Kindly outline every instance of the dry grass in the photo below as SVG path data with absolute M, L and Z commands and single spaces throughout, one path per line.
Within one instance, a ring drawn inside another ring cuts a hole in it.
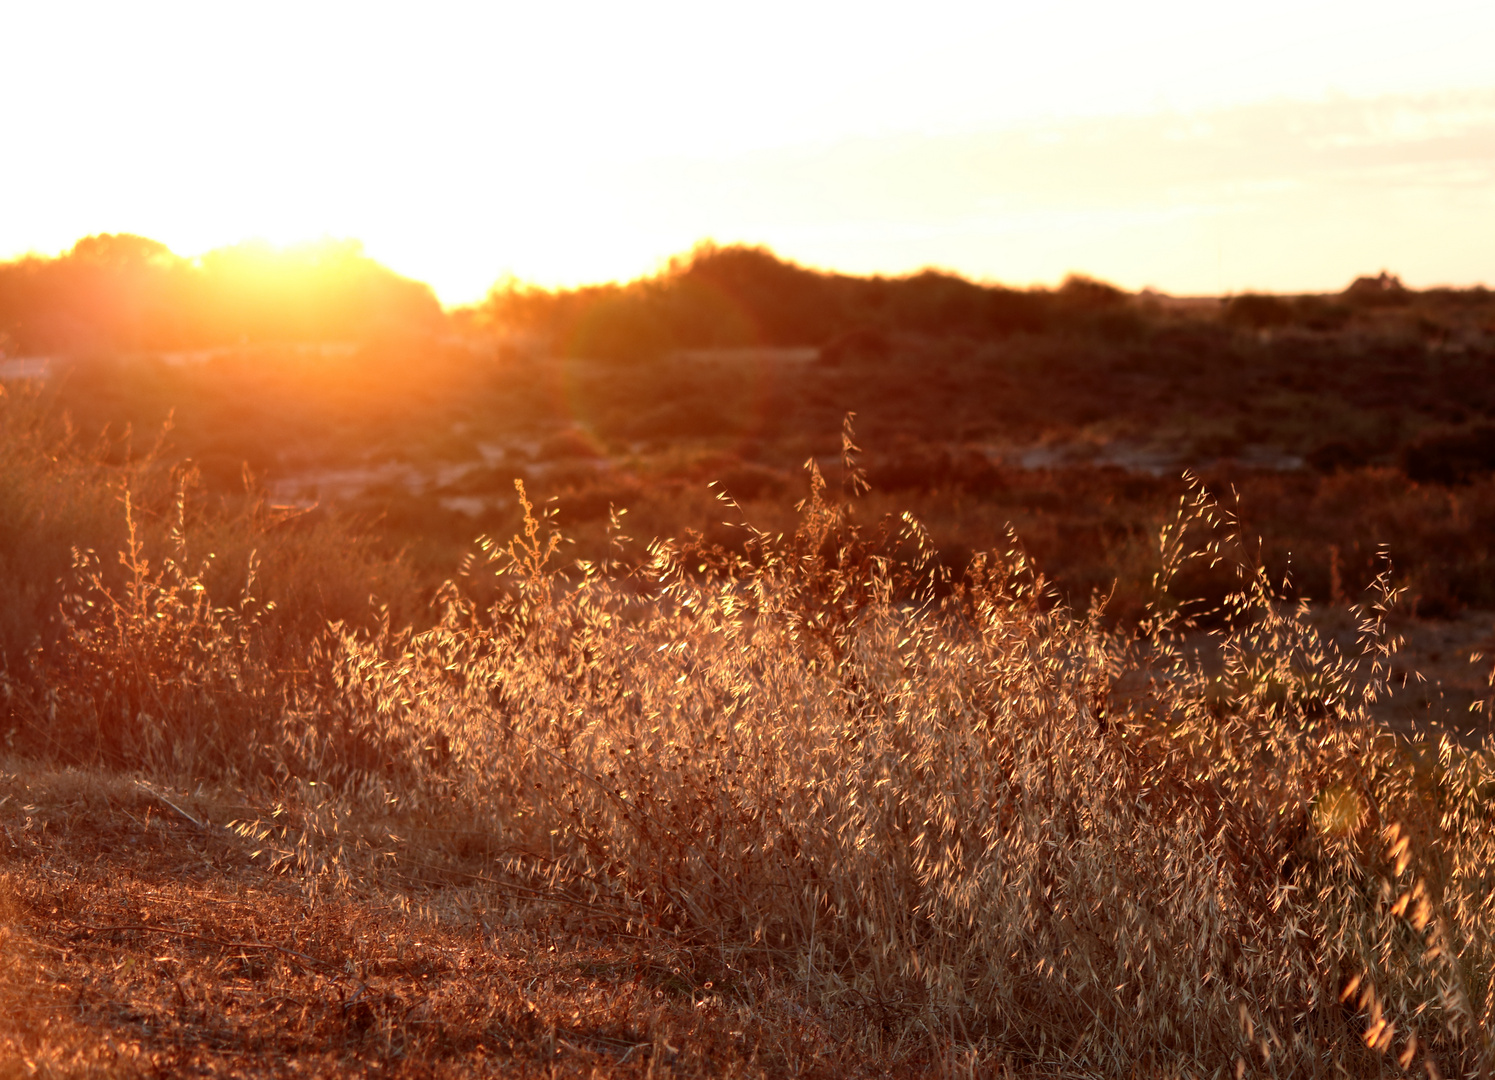
M 963 582 L 943 581 L 916 520 L 859 521 L 854 463 L 836 499 L 816 475 L 792 536 L 753 535 L 746 555 L 659 543 L 639 573 L 588 563 L 579 580 L 556 572 L 554 539 L 533 513 L 510 545 L 487 543 L 442 592 L 439 624 L 424 633 L 334 625 L 291 671 L 264 664 L 246 601 L 216 607 L 201 575 L 128 543 L 122 584 L 82 571 L 67 620 L 31 670 L 50 677 L 5 684 L 27 746 L 67 730 L 76 755 L 190 789 L 209 781 L 260 794 L 232 814 L 153 794 L 157 886 L 174 897 L 159 922 L 111 868 L 28 825 L 7 824 L 11 953 L 57 958 L 8 968 L 8 986 L 59 1026 L 12 1024 L 15 1052 L 60 1071 L 233 1062 L 262 1050 L 325 1072 L 399 1061 L 402 1070 L 527 1069 L 854 1074 L 872 1071 L 1068 1075 L 1485 1075 L 1495 1061 L 1495 838 L 1491 754 L 1442 742 L 1418 758 L 1371 719 L 1394 652 L 1382 617 L 1396 599 L 1388 584 L 1361 617 L 1361 648 L 1343 656 L 1269 580 L 1201 490 L 1165 531 L 1150 617 L 1133 633 L 1054 604 L 1017 547 L 981 556 Z M 1194 564 L 1233 567 L 1236 590 L 1209 614 L 1173 596 L 1169 585 Z M 55 827 L 95 845 L 132 805 L 119 794 Z M 130 955 L 141 969 L 91 991 L 80 979 Z M 104 1060 L 100 1047 L 124 1032 L 137 1050 Z M 574 962 L 596 966 L 567 985 L 558 972 Z M 244 1014 L 229 989 L 252 981 Z
M 1115 1075 L 1143 1062 L 1160 1071 L 1212 1071 L 1237 1057 L 1284 1072 L 1379 1068 L 1336 996 L 1355 975 L 1379 985 L 1377 1022 L 1395 993 L 1398 1031 L 1422 1025 L 1421 1048 L 1457 1071 L 1481 1066 L 1490 1032 L 1488 758 L 1440 746 L 1440 763 L 1422 774 L 1367 715 L 1390 649 L 1368 616 L 1363 657 L 1341 658 L 1247 566 L 1208 660 L 1178 647 L 1164 592 L 1156 619 L 1137 640 L 1037 602 L 1040 584 L 995 561 L 944 600 L 901 581 L 848 515 L 816 489 L 799 535 L 784 544 L 760 537 L 759 560 L 691 574 L 662 546 L 652 571 L 663 592 L 643 603 L 599 572 L 574 591 L 545 576 L 539 539 L 495 559 L 516 587 L 513 598 L 484 612 L 451 593 L 445 626 L 410 640 L 396 664 L 381 664 L 376 644 L 345 639 L 343 682 L 373 714 L 443 750 L 426 783 L 449 786 L 498 845 L 510 874 L 571 895 L 634 929 L 721 948 L 790 973 L 819 1008 L 862 1016 L 860 1047 L 875 1059 L 924 1043 L 1015 1055 L 1025 1069 Z M 1229 553 L 1202 495 L 1164 540 L 1168 568 Z M 1405 926 L 1394 900 L 1417 879 L 1446 915 Z M 1418 836 L 1417 877 L 1384 851 L 1395 829 Z M 1214 530 L 1193 549 L 1189 530 Z
M 627 939 L 575 936 L 551 920 L 495 902 L 488 889 L 412 883 L 319 896 L 266 869 L 231 832 L 208 823 L 244 809 L 213 797 L 175 792 L 163 799 L 124 777 L 34 771 L 0 776 L 0 823 L 6 870 L 0 874 L 0 1075 L 340 1075 L 389 1068 L 410 1076 L 562 1076 L 739 1075 L 837 1073 L 838 1042 L 771 979 L 703 973 L 686 954 Z

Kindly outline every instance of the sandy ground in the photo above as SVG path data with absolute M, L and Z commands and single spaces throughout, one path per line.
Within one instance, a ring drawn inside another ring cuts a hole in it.
M 504 1077 L 866 1075 L 871 1062 L 847 1058 L 845 1032 L 833 1033 L 771 982 L 713 961 L 709 952 L 626 935 L 567 912 L 523 911 L 495 885 L 451 868 L 436 873 L 415 863 L 352 886 L 273 870 L 252 843 L 224 827 L 231 820 L 271 809 L 235 805 L 231 797 L 148 788 L 128 778 L 71 772 L 41 773 L 13 761 L 0 774 L 0 1076 L 489 1076 Z
M 1422 740 L 1446 732 L 1468 747 L 1478 746 L 1495 728 L 1492 712 L 1492 669 L 1495 665 L 1495 612 L 1470 610 L 1451 620 L 1403 620 L 1392 622 L 1391 629 L 1402 644 L 1391 665 L 1393 693 L 1374 707 L 1374 714 L 1395 731 Z M 1333 634 L 1347 652 L 1355 648 L 1354 622 L 1344 612 L 1330 612 L 1318 617 L 1319 626 Z

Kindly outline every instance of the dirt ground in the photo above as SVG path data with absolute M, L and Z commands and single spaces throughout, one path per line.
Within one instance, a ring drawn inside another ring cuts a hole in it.
M 222 826 L 245 810 L 213 795 L 155 791 L 126 778 L 59 772 L 35 773 L 12 761 L 0 776 L 0 1076 L 331 1076 L 393 1073 L 403 1076 L 605 1076 L 866 1075 L 871 1062 L 847 1056 L 845 1033 L 833 1033 L 767 979 L 714 963 L 709 954 L 611 933 L 570 920 L 522 912 L 482 883 L 386 878 L 378 888 L 333 888 L 271 871 L 245 840 Z
M 1374 715 L 1393 730 L 1412 739 L 1435 738 L 1444 731 L 1466 746 L 1478 747 L 1495 725 L 1491 710 L 1495 661 L 1495 612 L 1468 610 L 1449 620 L 1401 620 L 1390 627 L 1402 644 L 1391 665 L 1392 693 L 1373 708 Z M 1331 632 L 1347 652 L 1356 648 L 1354 622 L 1342 612 L 1330 612 L 1318 619 L 1322 628 Z

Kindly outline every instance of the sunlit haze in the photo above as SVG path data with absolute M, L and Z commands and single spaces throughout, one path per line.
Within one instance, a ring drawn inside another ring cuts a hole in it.
M 818 267 L 893 274 L 932 265 L 1003 283 L 1055 282 L 1069 270 L 1178 293 L 1327 290 L 1386 267 L 1417 286 L 1495 282 L 1495 4 L 1459 0 L 1306 4 L 1275 2 L 1244 5 L 1067 3 L 801 4 L 15 4 L 0 16 L 0 113 L 4 126 L 0 255 L 59 252 L 87 233 L 130 231 L 189 255 L 255 237 L 280 244 L 325 236 L 360 239 L 373 258 L 432 285 L 445 303 L 473 301 L 504 276 L 554 285 L 639 275 L 702 239 L 767 244 L 782 256 Z

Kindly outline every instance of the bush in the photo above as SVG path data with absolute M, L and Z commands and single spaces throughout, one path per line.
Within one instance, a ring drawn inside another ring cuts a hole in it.
M 860 327 L 838 335 L 820 347 L 819 361 L 826 366 L 838 366 L 844 363 L 883 362 L 893 354 L 893 343 L 884 331 L 868 327 Z
M 35 393 L 0 390 L 0 585 L 9 600 L 0 610 L 0 724 L 11 746 L 45 753 L 73 763 L 155 768 L 187 775 L 259 773 L 285 764 L 280 714 L 307 670 L 307 654 L 332 623 L 370 628 L 381 616 L 403 625 L 421 614 L 419 590 L 404 562 L 375 554 L 369 541 L 334 519 L 269 506 L 253 491 L 228 500 L 203 497 L 191 467 L 168 462 L 158 444 L 138 454 L 127 437 L 87 444 L 60 423 Z M 383 597 L 383 613 L 371 604 L 372 593 Z
M 1308 329 L 1323 332 L 1336 331 L 1344 327 L 1353 314 L 1353 310 L 1348 304 L 1333 301 L 1317 296 L 1298 297 L 1293 303 L 1294 318 Z
M 1253 294 L 1248 293 L 1232 297 L 1226 306 L 1224 318 L 1228 324 L 1255 329 L 1284 326 L 1293 320 L 1293 308 L 1287 301 L 1277 296 Z
M 1411 303 L 1414 294 L 1404 286 L 1398 277 L 1382 271 L 1377 277 L 1363 276 L 1356 279 L 1344 292 L 1343 297 L 1349 305 L 1366 308 L 1380 308 L 1404 306 Z
M 1367 462 L 1367 456 L 1363 450 L 1343 440 L 1332 440 L 1318 446 L 1307 455 L 1306 461 L 1315 470 L 1322 473 L 1332 473 L 1347 469 L 1364 466 Z
M 1495 472 L 1495 424 L 1485 424 L 1466 430 L 1430 434 L 1409 445 L 1403 453 L 1403 464 L 1408 477 L 1421 483 L 1458 484 L 1468 483 L 1479 477 Z

